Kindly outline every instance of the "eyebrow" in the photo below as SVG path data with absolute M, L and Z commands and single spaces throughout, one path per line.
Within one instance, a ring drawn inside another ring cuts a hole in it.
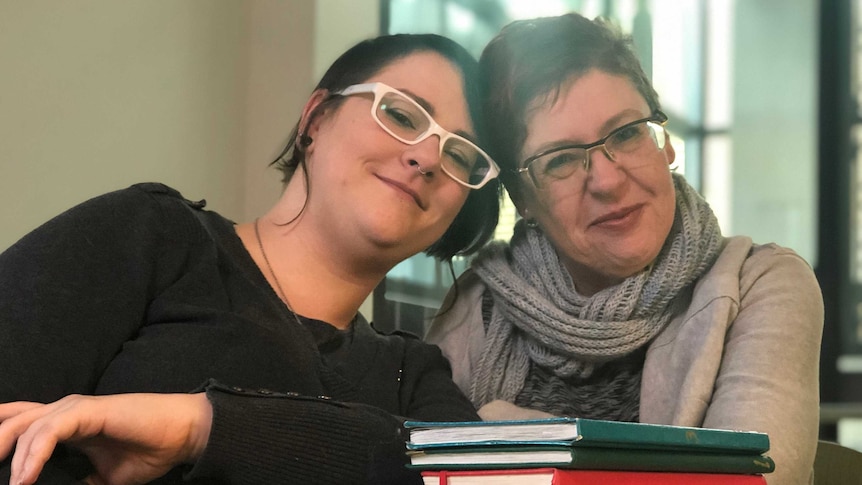
M 433 106 L 426 100 L 420 96 L 414 93 L 408 89 L 402 88 L 394 88 L 399 91 L 410 96 L 415 102 L 421 106 L 433 117 L 435 113 Z
M 433 118 L 435 115 L 435 111 L 432 104 L 420 96 L 405 88 L 395 88 L 409 96 L 418 104 Z M 463 130 L 459 130 L 451 132 L 470 141 L 478 146 L 478 142 L 473 135 Z M 433 120 L 436 122 L 436 119 Z
M 605 136 L 615 129 L 629 122 L 649 116 L 649 115 L 644 116 L 640 110 L 629 108 L 608 119 L 601 127 L 601 131 L 600 132 L 605 134 Z M 623 121 L 628 115 L 635 115 L 630 121 Z
M 599 132 L 605 134 L 597 139 L 601 139 L 615 129 L 625 124 L 622 120 L 632 116 L 631 121 L 645 117 L 639 109 L 629 108 L 618 113 L 607 120 L 601 126 Z M 570 139 L 558 139 L 545 142 L 532 151 L 532 154 L 526 156 L 525 159 L 533 157 L 536 154 L 551 150 L 557 147 L 566 146 L 576 144 L 585 144 L 593 142 L 597 140 L 585 141 L 578 141 Z

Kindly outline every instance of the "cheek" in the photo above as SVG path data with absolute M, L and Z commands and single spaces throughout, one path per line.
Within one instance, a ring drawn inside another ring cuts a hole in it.
M 541 194 L 533 198 L 531 204 L 536 215 L 544 214 L 550 224 L 556 226 L 569 230 L 578 224 L 579 204 L 575 194 L 570 190 L 562 190 L 557 192 L 551 191 Z
M 455 182 L 452 183 L 457 186 L 449 190 L 441 191 L 440 196 L 445 197 L 445 202 L 443 206 L 444 210 L 442 218 L 450 224 L 462 209 L 466 201 L 469 194 L 469 189 L 463 188 Z
M 661 191 L 657 197 L 654 204 L 655 209 L 655 231 L 658 244 L 663 245 L 670 232 L 674 220 L 676 208 L 675 191 L 671 181 L 666 187 L 661 187 Z

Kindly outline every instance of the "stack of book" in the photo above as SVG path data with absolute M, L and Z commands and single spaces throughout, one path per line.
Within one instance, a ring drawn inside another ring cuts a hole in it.
M 620 422 L 577 418 L 552 418 L 539 420 L 467 422 L 426 422 L 408 421 L 404 426 L 409 430 L 408 453 L 411 467 L 421 470 L 426 485 L 536 484 L 569 485 L 604 483 L 611 484 L 762 485 L 766 483 L 762 474 L 774 471 L 774 462 L 763 454 L 770 448 L 767 434 L 753 432 Z

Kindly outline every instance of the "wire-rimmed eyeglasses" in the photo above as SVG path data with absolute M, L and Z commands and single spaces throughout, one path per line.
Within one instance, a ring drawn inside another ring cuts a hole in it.
M 586 176 L 590 168 L 590 150 L 601 148 L 608 158 L 626 169 L 631 169 L 650 162 L 648 150 L 660 150 L 664 148 L 666 140 L 665 124 L 668 118 L 662 111 L 656 111 L 653 115 L 627 123 L 615 129 L 601 139 L 592 143 L 565 145 L 552 148 L 527 158 L 516 171 L 520 174 L 527 172 L 536 188 L 543 188 L 554 181 L 568 178 L 577 175 Z

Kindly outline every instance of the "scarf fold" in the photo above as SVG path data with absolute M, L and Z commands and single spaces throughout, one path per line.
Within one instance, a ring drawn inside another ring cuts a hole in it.
M 479 364 L 471 390 L 471 399 L 477 407 L 495 399 L 514 400 L 522 388 L 532 361 L 562 378 L 575 376 L 588 377 L 603 363 L 625 356 L 644 345 L 664 329 L 674 315 L 673 300 L 711 267 L 720 252 L 724 241 L 714 214 L 704 199 L 679 174 L 672 174 L 676 197 L 676 207 L 673 225 L 662 249 L 650 267 L 590 297 L 584 297 L 576 292 L 571 278 L 550 242 L 541 231 L 528 228 L 523 220 L 517 223 L 510 244 L 495 243 L 482 250 L 471 266 L 490 291 L 494 303 Z

